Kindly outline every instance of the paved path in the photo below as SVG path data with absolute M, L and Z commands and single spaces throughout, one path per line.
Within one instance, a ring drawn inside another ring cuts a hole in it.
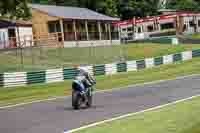
M 0 109 L 0 133 L 62 133 L 65 128 L 71 129 L 76 128 L 99 121 L 110 118 L 115 117 L 129 113 L 136 112 L 160 105 L 168 103 L 200 94 L 200 75 L 191 77 L 158 83 L 148 85 L 144 85 L 135 87 L 125 88 L 121 90 L 115 90 L 110 92 L 102 93 L 95 93 L 94 106 L 90 109 L 86 109 L 75 111 L 71 108 L 71 98 L 61 99 L 57 100 L 31 104 L 23 106 L 16 107 L 5 109 Z

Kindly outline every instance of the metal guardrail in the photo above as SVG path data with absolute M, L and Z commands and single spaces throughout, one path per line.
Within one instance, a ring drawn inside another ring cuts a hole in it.
M 85 66 L 85 67 L 89 72 L 95 76 L 104 75 L 111 75 L 122 72 L 137 71 L 142 69 L 149 68 L 160 65 L 165 64 L 169 64 L 174 62 L 181 61 L 189 60 L 196 57 L 200 57 L 200 49 L 196 50 L 190 51 L 185 51 L 185 52 L 168 55 L 162 56 L 161 57 L 149 58 L 141 60 L 122 62 L 116 63 L 106 64 L 91 66 Z M 61 82 L 65 80 L 73 79 L 78 73 L 78 69 L 76 68 L 60 68 L 58 69 L 51 69 L 43 71 L 29 72 L 22 72 L 6 73 L 0 74 L 0 86 L 3 87 L 26 86 L 24 85 L 31 84 L 42 83 Z

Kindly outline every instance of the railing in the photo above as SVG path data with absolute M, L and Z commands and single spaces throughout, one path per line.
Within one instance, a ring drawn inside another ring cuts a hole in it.
M 99 32 L 88 32 L 89 36 L 89 40 L 100 40 Z
M 88 32 L 88 39 L 87 38 L 87 32 L 77 32 L 76 34 L 77 36 L 77 41 L 84 41 L 89 40 L 87 39 L 92 40 L 100 40 L 100 36 L 99 32 Z M 76 40 L 75 37 L 75 33 L 73 32 L 64 32 L 64 37 L 65 39 L 63 40 L 68 41 L 74 41 Z M 109 33 L 107 32 L 102 32 L 101 35 L 101 40 L 109 40 Z M 112 32 L 111 35 L 111 39 L 114 40 L 119 40 L 119 36 L 118 32 Z
M 57 33 L 42 34 L 33 36 L 33 45 L 36 46 L 47 46 L 54 47 L 58 47 L 62 46 L 62 43 L 63 37 L 61 32 L 55 32 Z
M 9 49 L 21 47 L 25 47 L 32 46 L 32 42 L 33 42 L 32 36 L 20 36 L 20 38 L 13 37 L 5 38 L 2 40 L 0 40 L 0 49 Z
M 101 35 L 102 40 L 109 40 L 109 33 L 107 32 L 102 32 Z
M 73 32 L 64 32 L 64 40 L 67 41 L 74 41 L 75 39 L 75 33 Z
M 77 32 L 77 40 L 80 41 L 86 41 L 87 39 L 87 33 L 85 32 Z

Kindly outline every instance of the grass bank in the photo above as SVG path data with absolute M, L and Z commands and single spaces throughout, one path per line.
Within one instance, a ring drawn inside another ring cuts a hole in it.
M 103 76 L 97 77 L 97 84 L 96 89 L 98 90 L 109 89 L 117 87 L 123 87 L 131 84 L 135 84 L 154 81 L 157 80 L 174 78 L 178 76 L 183 76 L 187 75 L 200 73 L 200 58 L 195 58 L 191 60 L 184 62 L 179 62 L 175 64 L 165 65 L 164 65 L 150 69 L 141 70 L 137 72 L 133 72 L 117 74 L 112 76 Z M 14 88 L 0 88 L 0 106 L 10 105 L 23 102 L 29 102 L 34 100 L 38 100 L 55 97 L 60 96 L 70 95 L 71 93 L 71 81 L 66 81 L 61 83 L 45 84 L 40 84 Z
M 121 60 L 136 60 L 145 58 L 150 57 L 161 56 L 180 52 L 188 50 L 200 49 L 200 45 L 177 45 L 163 44 L 159 44 L 143 43 L 145 44 L 137 43 L 132 44 L 116 46 L 97 47 L 83 48 L 61 48 L 57 49 L 53 48 L 46 48 L 40 47 L 29 49 L 23 49 L 22 51 L 18 50 L 0 51 L 0 73 L 4 72 L 21 71 L 31 71 L 44 70 L 54 68 L 67 67 L 71 67 L 77 64 L 102 64 L 114 62 Z
M 194 39 L 200 39 L 200 34 L 193 34 L 192 37 Z
M 100 125 L 95 127 L 76 132 L 74 133 L 104 133 L 102 132 L 111 133 L 131 133 L 135 132 L 140 133 L 199 133 L 200 131 L 200 117 L 198 117 L 200 113 L 200 97 L 199 97 L 183 102 L 179 103 L 156 110 L 147 112 L 133 116 L 124 119 L 118 120 Z

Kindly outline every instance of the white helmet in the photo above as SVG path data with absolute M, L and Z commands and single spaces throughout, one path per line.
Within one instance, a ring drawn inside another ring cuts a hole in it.
M 80 72 L 81 73 L 88 73 L 88 72 L 87 68 L 83 67 L 79 67 L 78 69 Z

